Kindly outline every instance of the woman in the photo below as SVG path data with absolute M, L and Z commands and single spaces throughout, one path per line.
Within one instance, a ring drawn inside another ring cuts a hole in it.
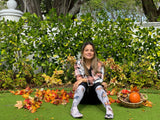
M 92 104 L 96 104 L 100 102 L 98 101 L 101 101 L 106 109 L 106 113 L 105 118 L 113 118 L 113 114 L 112 109 L 109 103 L 109 98 L 108 100 L 107 94 L 103 88 L 102 85 L 104 73 L 104 68 L 102 64 L 97 58 L 96 51 L 94 46 L 91 42 L 87 42 L 83 44 L 81 53 L 82 57 L 80 61 L 77 61 L 74 67 L 75 69 L 75 76 L 77 80 L 73 86 L 73 90 L 75 90 L 75 92 L 72 106 L 71 111 L 71 115 L 75 118 L 79 118 L 84 116 L 79 112 L 78 108 L 78 104 L 81 103 Z

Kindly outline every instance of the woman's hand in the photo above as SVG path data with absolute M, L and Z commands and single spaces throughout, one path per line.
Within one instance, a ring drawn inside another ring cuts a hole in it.
M 93 77 L 89 76 L 88 79 L 89 84 L 91 87 L 94 83 L 94 81 Z
M 77 80 L 73 85 L 73 91 L 74 91 L 78 88 L 79 84 L 83 83 L 81 82 L 86 82 L 88 80 L 84 78 L 81 79 Z
M 108 86 L 106 82 L 102 82 L 102 85 L 104 89 L 107 89 L 107 85 Z

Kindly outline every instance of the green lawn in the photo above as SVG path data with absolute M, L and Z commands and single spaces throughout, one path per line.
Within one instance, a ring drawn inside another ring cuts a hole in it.
M 13 105 L 17 103 L 15 101 L 24 100 L 20 95 L 14 95 L 8 92 L 4 93 L 0 92 L 0 120 L 74 120 L 70 115 L 70 110 L 72 102 L 71 98 L 70 101 L 67 105 L 59 105 L 57 106 L 50 103 L 47 103 L 43 102 L 40 108 L 34 113 L 30 113 L 28 110 L 24 109 L 18 109 Z M 156 90 L 150 90 L 141 90 L 144 92 L 148 95 L 148 100 L 152 102 L 153 103 L 153 107 L 151 108 L 143 106 L 139 108 L 126 108 L 116 103 L 112 103 L 111 105 L 113 109 L 114 113 L 114 119 L 112 120 L 159 120 L 160 118 L 160 91 Z M 104 120 L 105 110 L 103 106 L 104 105 L 79 105 L 79 108 L 80 112 L 85 116 L 81 119 L 83 120 Z M 112 97 L 116 98 L 116 95 Z

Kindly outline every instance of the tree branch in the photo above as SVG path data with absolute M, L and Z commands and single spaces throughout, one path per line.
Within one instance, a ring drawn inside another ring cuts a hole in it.
M 81 5 L 85 3 L 87 0 L 77 0 L 73 7 L 69 10 L 69 13 L 73 15 L 73 16 L 77 14 L 79 12 Z
M 147 17 L 150 22 L 156 22 L 157 20 L 158 15 L 157 12 L 158 12 L 156 7 L 153 1 L 154 0 L 140 0 L 142 1 L 142 5 L 145 16 Z

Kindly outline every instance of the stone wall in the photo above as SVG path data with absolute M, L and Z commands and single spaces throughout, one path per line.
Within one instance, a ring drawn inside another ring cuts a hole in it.
M 134 23 L 143 27 L 152 27 L 152 26 L 156 28 L 160 28 L 160 22 L 145 22 L 141 23 L 139 22 Z

